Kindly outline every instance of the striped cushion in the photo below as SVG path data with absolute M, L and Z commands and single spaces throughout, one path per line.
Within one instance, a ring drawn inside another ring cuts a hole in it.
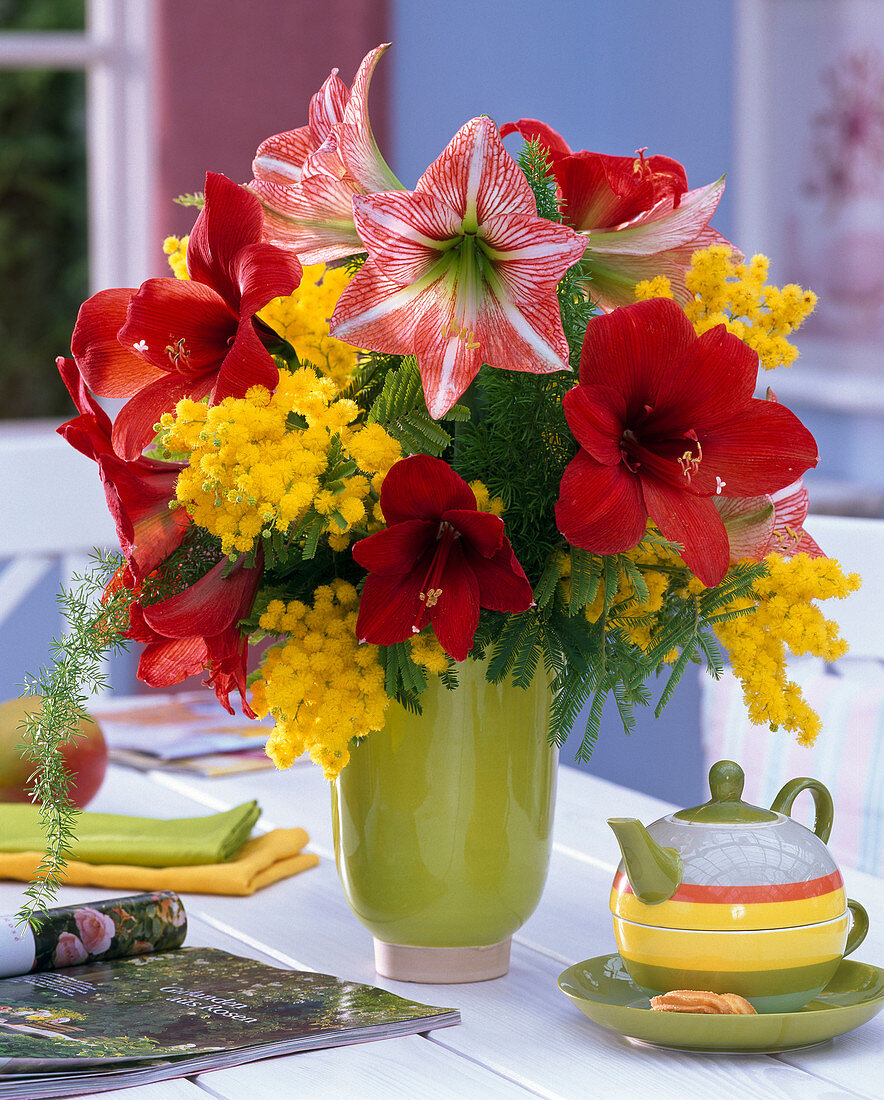
M 884 876 L 884 662 L 847 659 L 831 670 L 815 659 L 792 661 L 789 673 L 822 720 L 822 730 L 815 745 L 805 749 L 783 730 L 776 733 L 748 722 L 741 686 L 728 670 L 718 683 L 703 674 L 701 696 L 701 733 L 707 768 L 720 758 L 738 761 L 746 772 L 745 801 L 768 807 L 785 782 L 800 775 L 818 778 L 829 788 L 835 803 L 834 825 L 829 846 L 837 863 Z M 797 798 L 793 815 L 807 825 L 812 822 L 812 797 L 805 792 Z

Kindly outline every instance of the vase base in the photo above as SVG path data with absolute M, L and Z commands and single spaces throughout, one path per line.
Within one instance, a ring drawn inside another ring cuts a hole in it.
M 509 969 L 511 938 L 492 945 L 471 947 L 426 947 L 388 944 L 374 938 L 375 966 L 379 975 L 396 980 L 433 984 L 451 984 L 484 981 L 503 976 Z

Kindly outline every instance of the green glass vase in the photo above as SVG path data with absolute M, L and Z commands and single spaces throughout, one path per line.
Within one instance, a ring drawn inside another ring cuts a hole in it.
M 337 868 L 349 903 L 358 919 L 373 933 L 378 973 L 401 980 L 448 982 L 481 980 L 499 976 L 508 970 L 511 936 L 536 909 L 546 878 L 551 844 L 558 750 L 547 743 L 550 695 L 542 671 L 527 690 L 485 680 L 486 662 L 466 661 L 458 666 L 459 687 L 450 691 L 433 675 L 421 697 L 422 715 L 417 715 L 392 702 L 385 727 L 354 746 L 350 762 L 332 788 L 333 820 Z

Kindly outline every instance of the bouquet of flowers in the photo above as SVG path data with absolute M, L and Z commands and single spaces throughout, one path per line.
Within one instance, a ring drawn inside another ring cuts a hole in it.
M 30 733 L 44 766 L 34 789 L 52 816 L 57 859 L 69 820 L 56 753 L 84 701 L 72 685 L 91 684 L 99 655 L 129 639 L 143 645 L 138 674 L 150 686 L 166 686 L 203 672 L 225 708 L 238 691 L 244 713 L 274 716 L 267 752 L 283 768 L 305 751 L 333 778 L 347 764 L 349 743 L 382 727 L 390 704 L 419 710 L 428 675 L 456 686 L 459 662 L 483 659 L 488 679 L 524 686 L 544 674 L 552 687 L 551 731 L 560 744 L 583 712 L 582 759 L 590 754 L 608 696 L 630 730 L 635 706 L 650 704 L 649 677 L 664 674 L 658 710 L 692 661 L 720 673 L 723 644 L 744 683 L 753 718 L 812 740 L 818 724 L 784 674 L 785 647 L 834 659 L 844 647 L 813 601 L 856 587 L 802 530 L 808 499 L 800 477 L 818 461 L 812 434 L 771 394 L 755 398 L 758 369 L 790 364 L 797 353 L 787 338 L 814 307 L 810 291 L 768 285 L 765 257 L 748 259 L 709 226 L 725 181 L 690 190 L 683 165 L 665 156 L 611 156 L 572 149 L 544 123 L 525 119 L 499 127 L 485 115 L 467 121 L 410 191 L 391 173 L 372 137 L 367 108 L 370 77 L 386 46 L 365 57 L 349 90 L 334 70 L 309 104 L 308 124 L 262 142 L 246 186 L 209 172 L 203 194 L 181 198 L 201 208 L 189 237 L 165 242 L 175 276 L 97 293 L 82 306 L 61 373 L 79 414 L 58 430 L 73 446 L 96 461 L 123 552 L 101 560 L 83 591 L 68 597 L 72 628 L 56 665 L 32 686 L 48 700 Z M 96 397 L 125 401 L 112 423 Z M 524 143 L 515 160 L 503 143 L 510 134 Z M 261 661 L 248 673 L 249 647 L 259 643 Z

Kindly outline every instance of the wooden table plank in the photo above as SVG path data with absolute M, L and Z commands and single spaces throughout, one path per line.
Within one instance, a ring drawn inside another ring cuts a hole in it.
M 173 1080 L 101 1093 L 102 1100 L 206 1100 L 206 1091 L 194 1080 L 186 1078 L 178 1078 Z
M 199 1080 L 212 1090 L 212 1094 L 230 1100 L 242 1100 L 246 1097 L 263 1100 L 291 1100 L 302 1097 L 311 1100 L 340 1100 L 358 1096 L 359 1100 L 390 1100 L 396 1098 L 432 1096 L 434 1100 L 463 1100 L 470 1097 L 481 1097 L 485 1100 L 526 1100 L 539 1094 L 501 1077 L 420 1036 L 413 1036 L 272 1059 L 201 1075 Z

